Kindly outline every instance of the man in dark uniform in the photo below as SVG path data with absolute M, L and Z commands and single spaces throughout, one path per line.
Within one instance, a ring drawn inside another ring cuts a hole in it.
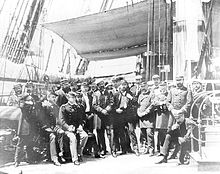
M 189 150 L 190 146 L 190 136 L 193 126 L 197 125 L 196 124 L 194 121 L 188 118 L 184 118 L 184 115 L 181 113 L 176 114 L 178 115 L 174 115 L 176 122 L 172 127 L 171 129 L 166 135 L 165 141 L 161 151 L 162 156 L 163 154 L 163 159 L 156 163 L 156 164 L 167 163 L 167 156 L 168 158 L 171 143 L 174 143 L 179 145 L 180 146 L 180 150 L 179 161 L 178 165 L 180 165 L 184 164 L 184 158 L 186 154 L 187 150 Z
M 39 106 L 39 99 L 35 94 L 34 96 L 33 91 L 34 87 L 32 82 L 29 82 L 25 85 L 26 89 L 26 93 L 20 98 L 19 103 L 20 109 L 21 107 L 22 115 L 21 119 L 19 122 L 18 133 L 17 131 L 18 140 L 15 153 L 15 167 L 16 167 L 20 164 L 22 155 L 22 151 L 24 150 L 24 146 L 26 145 L 27 160 L 29 160 L 30 162 L 31 157 L 30 152 L 31 154 L 31 142 L 34 135 L 34 134 L 38 133 L 38 124 L 37 113 L 37 109 Z
M 60 107 L 59 117 L 62 128 L 65 132 L 65 133 L 70 140 L 70 149 L 72 160 L 72 161 L 75 165 L 79 165 L 79 161 L 82 161 L 82 153 L 88 138 L 87 134 L 83 129 L 84 120 L 83 119 L 85 115 L 83 114 L 85 114 L 81 106 L 77 103 L 76 96 L 77 94 L 71 91 L 67 94 L 68 103 L 64 104 Z M 77 142 L 76 135 L 78 135 L 80 140 L 79 139 L 79 144 L 77 149 Z
M 135 124 L 137 120 L 137 117 L 133 110 L 132 106 L 133 98 L 130 91 L 129 90 L 128 82 L 124 80 L 122 80 L 119 89 L 119 91 L 114 94 L 114 107 L 113 122 L 114 132 L 115 138 L 119 137 L 122 150 L 122 154 L 125 154 L 131 150 L 126 147 L 125 126 L 129 127 L 128 128 L 128 131 L 130 140 L 134 150 L 137 156 L 139 155 L 139 150 L 138 146 L 137 139 L 134 129 L 135 129 Z
M 176 87 L 171 89 L 168 93 L 166 104 L 171 115 L 169 119 L 168 133 L 171 129 L 171 125 L 175 122 L 175 116 L 179 115 L 183 115 L 185 118 L 189 117 L 189 113 L 192 102 L 193 101 L 192 94 L 191 90 L 187 89 L 183 84 L 184 80 L 184 77 L 182 76 L 177 76 L 176 79 Z M 176 143 L 175 149 L 173 154 L 171 155 L 170 159 L 171 159 L 175 158 L 178 151 L 179 145 L 180 144 Z
M 105 90 L 105 85 L 104 81 L 102 81 L 98 83 L 98 86 L 99 90 L 95 92 L 93 96 L 93 100 L 92 104 L 94 111 L 98 116 L 101 120 L 101 128 L 97 130 L 99 142 L 101 147 L 100 146 L 101 153 L 102 155 L 106 155 L 107 150 L 106 149 L 106 145 L 104 133 L 106 128 L 108 136 L 111 136 L 109 135 L 111 131 L 110 129 L 111 129 L 109 125 L 110 121 L 110 115 L 109 115 L 112 109 L 112 107 L 114 103 L 113 99 L 113 95 L 109 93 Z M 111 150 L 113 150 L 112 148 Z
M 57 100 L 57 104 L 60 108 L 60 106 L 67 103 L 68 101 L 67 97 L 66 96 L 69 91 L 71 91 L 70 85 L 68 79 L 63 79 L 60 81 L 61 87 L 58 91 L 56 91 L 57 96 L 58 95 Z
M 90 91 L 89 90 L 90 88 L 88 83 L 87 82 L 83 82 L 81 85 L 81 98 L 82 102 L 81 102 L 84 108 L 86 116 L 86 123 L 84 128 L 85 128 L 89 136 L 89 138 L 86 145 L 87 149 L 86 148 L 87 152 L 88 153 L 92 152 L 91 151 L 92 146 L 94 150 L 94 154 L 95 158 L 103 158 L 105 157 L 101 155 L 100 152 L 98 144 L 97 128 L 96 130 L 94 123 L 95 121 L 96 118 L 97 120 L 97 115 L 94 114 L 94 110 L 92 106 L 93 98 L 93 97 Z
M 58 137 L 58 140 L 61 152 L 62 154 L 63 148 L 63 141 L 62 143 L 64 131 L 59 127 L 58 122 L 59 108 L 56 103 L 56 94 L 52 92 L 49 92 L 47 95 L 47 99 L 42 102 L 42 114 L 39 115 L 41 123 L 41 130 L 43 135 L 47 137 L 49 137 L 50 153 L 51 160 L 54 164 L 55 165 L 59 166 L 61 165 L 58 160 L 57 152 L 56 147 L 56 137 Z
M 182 114 L 186 117 L 189 117 L 189 111 L 193 101 L 193 99 L 191 90 L 187 89 L 183 84 L 184 80 L 184 77 L 182 76 L 177 76 L 176 79 L 176 87 L 171 89 L 168 94 L 167 98 L 167 102 L 168 110 L 172 112 L 170 113 L 174 115 Z

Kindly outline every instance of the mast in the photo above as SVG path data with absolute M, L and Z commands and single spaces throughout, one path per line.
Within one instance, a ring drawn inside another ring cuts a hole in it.
M 168 65 L 170 65 L 170 67 L 173 67 L 173 0 L 169 0 L 171 1 L 170 6 L 170 29 L 168 35 L 169 35 L 168 38 L 169 42 L 168 43 Z M 169 80 L 173 79 L 173 68 L 170 68 L 170 73 L 166 80 L 171 79 Z

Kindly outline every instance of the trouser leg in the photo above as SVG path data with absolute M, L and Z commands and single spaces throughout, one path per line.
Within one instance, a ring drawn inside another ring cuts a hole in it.
M 50 133 L 49 135 L 50 145 L 50 152 L 51 160 L 53 161 L 57 161 L 58 160 L 57 156 L 56 145 L 56 140 L 55 142 L 56 138 L 56 137 L 54 133 Z
M 173 150 L 172 156 L 176 157 L 178 152 L 180 151 L 180 144 L 179 143 L 175 143 L 174 152 Z
M 165 138 L 165 140 L 163 146 L 161 150 L 161 154 L 163 154 L 166 158 L 168 156 L 170 143 L 171 143 L 171 135 L 169 134 L 167 134 Z
M 149 151 L 151 154 L 154 153 L 154 129 L 152 128 L 148 128 L 146 129 L 147 139 L 147 143 Z
M 106 147 L 105 136 L 104 135 L 105 129 L 103 128 L 99 129 L 97 131 L 100 148 L 100 150 L 106 152 Z
M 77 140 L 75 134 L 71 132 L 66 132 L 66 134 L 69 139 L 69 143 L 71 155 L 72 161 L 73 162 L 77 160 L 78 160 L 77 149 Z
M 111 126 L 107 126 L 106 128 L 107 136 L 109 141 L 109 145 L 111 150 L 111 152 L 115 152 L 116 150 L 114 146 L 114 134 L 113 127 Z
M 138 146 L 137 139 L 135 132 L 135 127 L 133 123 L 128 123 L 128 132 L 131 143 L 133 147 L 133 150 L 138 150 Z
M 180 163 L 184 163 L 184 158 L 188 149 L 189 149 L 189 142 L 185 142 L 181 144 L 180 147 L 180 154 L 179 159 Z
M 166 129 L 158 129 L 158 136 L 159 144 L 158 142 L 159 146 L 163 146 L 165 139 L 167 131 Z
M 146 132 L 147 128 L 141 128 L 141 133 L 142 139 L 141 137 L 142 141 L 141 139 L 142 143 L 142 146 L 145 148 L 147 148 L 147 130 Z
M 83 150 L 85 146 L 88 139 L 88 134 L 83 130 L 78 131 L 77 132 L 79 135 L 80 139 L 79 140 L 78 153 L 79 155 L 83 155 Z
M 61 128 L 57 127 L 55 129 L 57 136 L 58 145 L 60 153 L 59 152 L 59 156 L 63 156 L 64 152 L 64 132 Z
M 124 126 L 119 127 L 117 128 L 118 134 L 119 140 L 120 138 L 120 143 L 122 150 L 122 152 L 126 152 L 127 149 L 126 146 L 125 131 Z
M 160 152 L 161 148 L 160 150 L 159 138 L 158 133 L 159 135 L 157 128 L 154 133 L 154 138 L 155 150 L 158 152 Z
M 22 135 L 21 137 L 19 137 L 18 141 L 16 146 L 15 157 L 14 161 L 18 163 L 20 163 L 21 159 L 21 155 L 23 150 L 24 144 L 25 146 L 25 141 Z

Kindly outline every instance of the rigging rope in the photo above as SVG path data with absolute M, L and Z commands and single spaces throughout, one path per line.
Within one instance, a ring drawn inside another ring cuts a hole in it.
M 3 10 L 6 0 L 4 0 L 4 1 L 2 5 L 0 11 L 0 15 Z

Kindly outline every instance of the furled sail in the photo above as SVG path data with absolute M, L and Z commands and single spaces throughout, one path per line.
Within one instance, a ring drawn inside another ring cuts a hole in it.
M 55 32 L 66 41 L 72 45 L 76 50 L 79 55 L 90 60 L 97 60 L 112 59 L 122 57 L 134 56 L 147 51 L 147 48 L 146 44 L 148 39 L 147 34 L 148 27 L 152 29 L 152 1 L 144 1 L 128 6 L 112 10 L 105 12 L 61 21 L 50 23 L 44 24 L 44 27 Z M 154 7 L 154 11 L 158 11 L 160 5 L 160 18 L 158 13 L 155 13 L 154 18 L 155 31 L 149 31 L 155 33 L 155 42 L 158 43 L 159 37 L 158 38 L 159 29 L 164 32 L 166 25 L 166 15 L 165 17 L 166 3 L 163 1 L 155 1 Z M 150 33 L 150 45 L 153 41 L 153 37 Z

